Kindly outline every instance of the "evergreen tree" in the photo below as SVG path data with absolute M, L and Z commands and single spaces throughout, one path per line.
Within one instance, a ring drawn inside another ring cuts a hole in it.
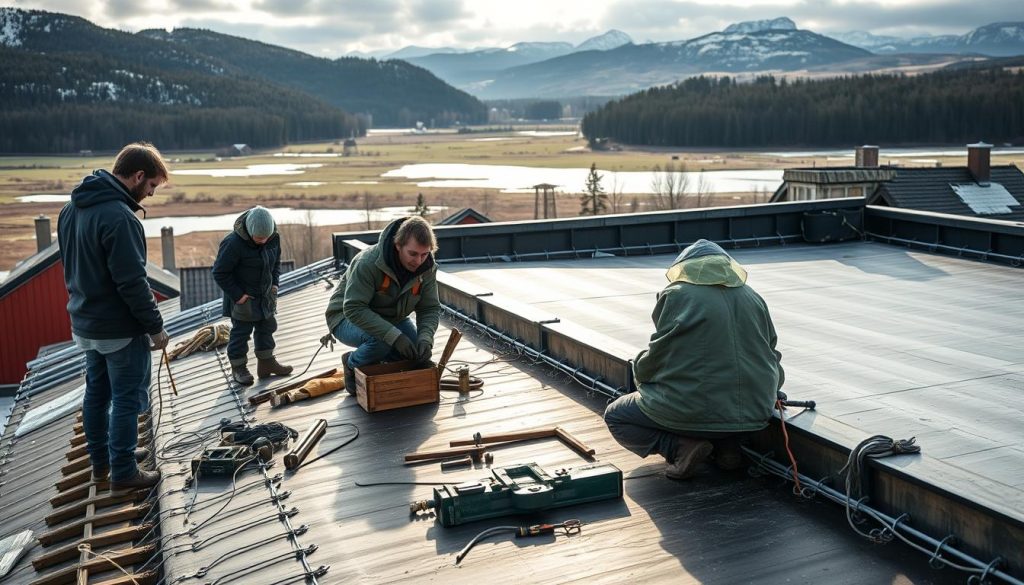
M 418 193 L 416 203 L 414 208 L 413 213 L 421 217 L 425 217 L 429 213 L 429 209 L 425 201 L 422 193 Z
M 581 197 L 581 206 L 580 215 L 597 215 L 607 212 L 608 200 L 608 196 L 604 193 L 604 189 L 601 184 L 603 176 L 599 174 L 596 169 L 596 163 L 592 163 L 588 176 L 585 183 L 585 193 Z

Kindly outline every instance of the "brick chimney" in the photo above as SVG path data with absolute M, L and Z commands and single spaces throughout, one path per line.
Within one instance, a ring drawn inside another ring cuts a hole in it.
M 855 148 L 855 155 L 856 167 L 861 168 L 877 168 L 878 166 L 879 147 L 872 145 L 864 145 Z
M 34 220 L 35 224 L 35 228 L 37 245 L 37 252 L 41 251 L 47 248 L 51 245 L 51 222 L 49 217 L 41 214 Z
M 967 145 L 968 151 L 968 167 L 976 183 L 981 186 L 988 186 L 990 182 L 990 157 L 992 145 L 981 142 Z
M 168 226 L 161 227 L 161 242 L 163 262 L 163 267 L 168 271 L 172 273 L 177 274 L 175 262 L 174 236 L 172 227 Z

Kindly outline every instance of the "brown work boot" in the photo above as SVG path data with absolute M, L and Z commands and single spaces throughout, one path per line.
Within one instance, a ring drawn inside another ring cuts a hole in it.
M 669 462 L 665 470 L 666 477 L 677 480 L 690 478 L 694 475 L 699 464 L 709 456 L 713 449 L 710 441 L 678 437 L 675 455 Z
M 354 396 L 356 395 L 356 385 L 354 369 L 349 366 L 349 359 L 353 352 L 347 352 L 342 355 L 342 363 L 343 367 L 345 388 L 349 395 Z
M 95 466 L 92 469 L 91 481 L 95 483 L 108 481 L 110 470 L 109 466 L 103 466 L 99 467 Z M 151 452 L 148 448 L 142 447 L 134 450 L 134 458 L 137 463 L 141 463 L 150 457 Z
M 274 357 L 263 359 L 258 359 L 257 370 L 257 374 L 258 378 L 263 379 L 273 376 L 287 376 L 292 373 L 293 367 L 280 364 Z
M 159 483 L 161 476 L 160 471 L 149 471 L 138 469 L 133 477 L 123 480 L 116 480 L 112 481 L 110 487 L 111 491 L 131 491 L 151 488 Z
M 243 386 L 249 386 L 254 383 L 254 379 L 244 363 L 239 365 L 232 365 L 232 378 L 239 384 Z

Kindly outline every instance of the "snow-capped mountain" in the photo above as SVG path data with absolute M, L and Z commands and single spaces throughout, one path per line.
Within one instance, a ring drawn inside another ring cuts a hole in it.
M 729 28 L 734 32 L 719 32 L 684 41 L 635 45 L 631 44 L 600 52 L 577 52 L 557 58 L 504 70 L 488 83 L 466 89 L 486 99 L 526 97 L 564 97 L 574 95 L 613 95 L 633 92 L 654 85 L 670 83 L 688 76 L 708 72 L 751 73 L 765 71 L 784 71 L 801 70 L 872 57 L 870 52 L 809 31 L 792 28 L 772 28 L 793 23 L 788 18 L 758 23 L 740 23 Z
M 995 56 L 1007 56 L 1024 55 L 1024 22 L 1001 22 L 982 26 L 963 35 L 943 35 L 918 37 L 907 39 L 888 36 L 879 36 L 863 31 L 830 34 L 833 38 L 880 54 L 901 53 L 938 53 L 961 54 L 979 54 Z
M 780 17 L 769 20 L 764 20 L 748 21 L 732 24 L 727 27 L 722 32 L 727 34 L 732 33 L 739 33 L 743 34 L 760 32 L 774 30 L 797 30 L 796 23 L 787 17 Z
M 597 50 L 601 51 L 610 50 L 633 42 L 632 38 L 627 34 L 618 30 L 612 29 L 601 35 L 590 38 L 576 46 L 575 51 L 580 51 Z

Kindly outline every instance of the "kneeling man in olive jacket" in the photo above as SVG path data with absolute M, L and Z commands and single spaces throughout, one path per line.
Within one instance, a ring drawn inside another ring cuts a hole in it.
M 735 469 L 741 465 L 738 436 L 764 428 L 770 420 L 777 393 L 784 380 L 776 333 L 765 301 L 746 282 L 747 272 L 718 245 L 703 239 L 688 247 L 674 260 L 666 275 L 670 283 L 659 293 L 653 315 L 655 329 L 647 348 L 639 353 L 632 366 L 638 390 L 614 400 L 606 409 L 605 420 L 615 440 L 642 458 L 656 452 L 667 459 L 666 476 L 676 480 L 692 476 L 698 465 L 714 451 L 717 464 L 724 469 Z
M 415 360 L 426 363 L 430 360 L 441 309 L 436 281 L 437 267 L 434 257 L 437 247 L 436 237 L 430 225 L 421 217 L 414 216 L 393 221 L 381 232 L 378 242 L 355 256 L 330 300 L 325 316 L 329 330 L 339 341 L 357 349 L 342 355 L 346 391 L 355 396 L 355 380 L 354 369 L 384 361 Z M 409 317 L 414 311 L 416 315 L 415 325 Z

